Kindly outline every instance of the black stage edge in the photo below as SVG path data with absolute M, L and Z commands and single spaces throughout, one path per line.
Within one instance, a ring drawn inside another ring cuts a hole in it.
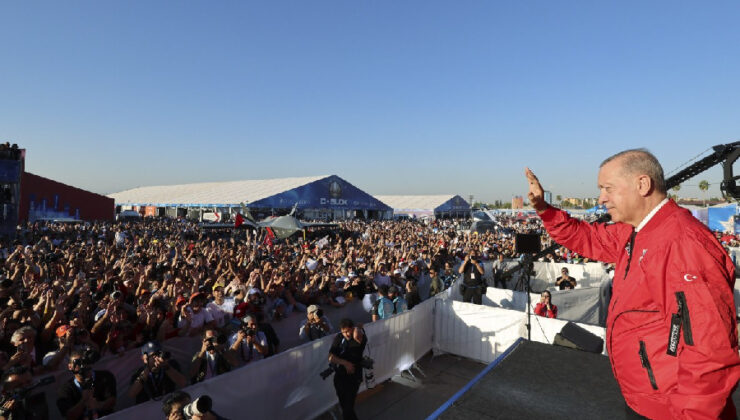
M 463 420 L 483 419 L 625 419 L 625 403 L 615 380 L 607 357 L 572 349 L 522 340 L 512 346 L 512 350 L 495 361 L 483 372 L 427 419 Z M 740 392 L 736 391 L 733 396 L 736 407 L 740 407 Z

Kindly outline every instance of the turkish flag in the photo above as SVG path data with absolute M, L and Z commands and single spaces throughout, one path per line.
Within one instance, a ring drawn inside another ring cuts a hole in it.
M 267 233 L 264 240 L 264 244 L 271 248 L 273 245 L 273 241 L 275 237 L 273 230 L 269 227 L 266 228 Z
M 239 213 L 238 212 L 235 218 L 234 228 L 237 228 L 243 224 L 245 220 L 243 216 Z

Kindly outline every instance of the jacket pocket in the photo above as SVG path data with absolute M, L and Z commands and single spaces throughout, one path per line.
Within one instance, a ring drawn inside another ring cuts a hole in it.
M 654 390 L 658 390 L 657 382 L 656 381 L 653 370 L 648 357 L 646 349 L 645 342 L 641 340 L 639 343 L 639 355 L 641 363 L 643 368 L 646 369 L 647 373 L 651 386 Z
M 677 353 L 679 341 L 682 332 L 683 332 L 684 342 L 687 345 L 693 346 L 694 345 L 690 314 L 689 308 L 687 303 L 685 294 L 682 290 L 675 293 L 677 304 L 677 313 L 672 314 L 668 345 L 667 348 L 667 354 L 675 357 Z
M 676 293 L 678 313 L 679 318 L 680 317 L 682 325 L 684 340 L 685 344 L 693 346 L 694 345 L 693 336 L 690 317 L 689 308 L 686 299 L 685 294 L 682 290 Z

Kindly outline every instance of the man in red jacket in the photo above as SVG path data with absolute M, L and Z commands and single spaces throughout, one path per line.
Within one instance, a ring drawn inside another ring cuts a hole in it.
M 527 168 L 525 172 L 529 183 L 529 200 L 554 240 L 568 248 L 591 259 L 616 264 L 612 295 L 607 320 L 607 347 L 613 371 L 628 406 L 628 415 L 637 414 L 654 419 L 735 419 L 735 409 L 730 397 L 740 377 L 740 363 L 733 292 L 734 264 L 722 247 L 704 225 L 667 197 L 663 170 L 656 158 L 643 148 L 619 153 L 602 162 L 598 177 L 599 203 L 605 205 L 614 223 L 586 223 L 569 217 L 566 213 L 545 203 L 543 189 L 536 176 Z

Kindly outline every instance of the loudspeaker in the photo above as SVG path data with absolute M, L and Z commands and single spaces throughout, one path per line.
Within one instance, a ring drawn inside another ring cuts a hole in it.
M 553 345 L 567 347 L 589 352 L 601 354 L 603 350 L 604 340 L 572 322 L 568 322 L 556 336 L 553 341 Z
M 536 254 L 540 251 L 541 247 L 540 234 L 515 234 L 515 249 L 516 253 Z

